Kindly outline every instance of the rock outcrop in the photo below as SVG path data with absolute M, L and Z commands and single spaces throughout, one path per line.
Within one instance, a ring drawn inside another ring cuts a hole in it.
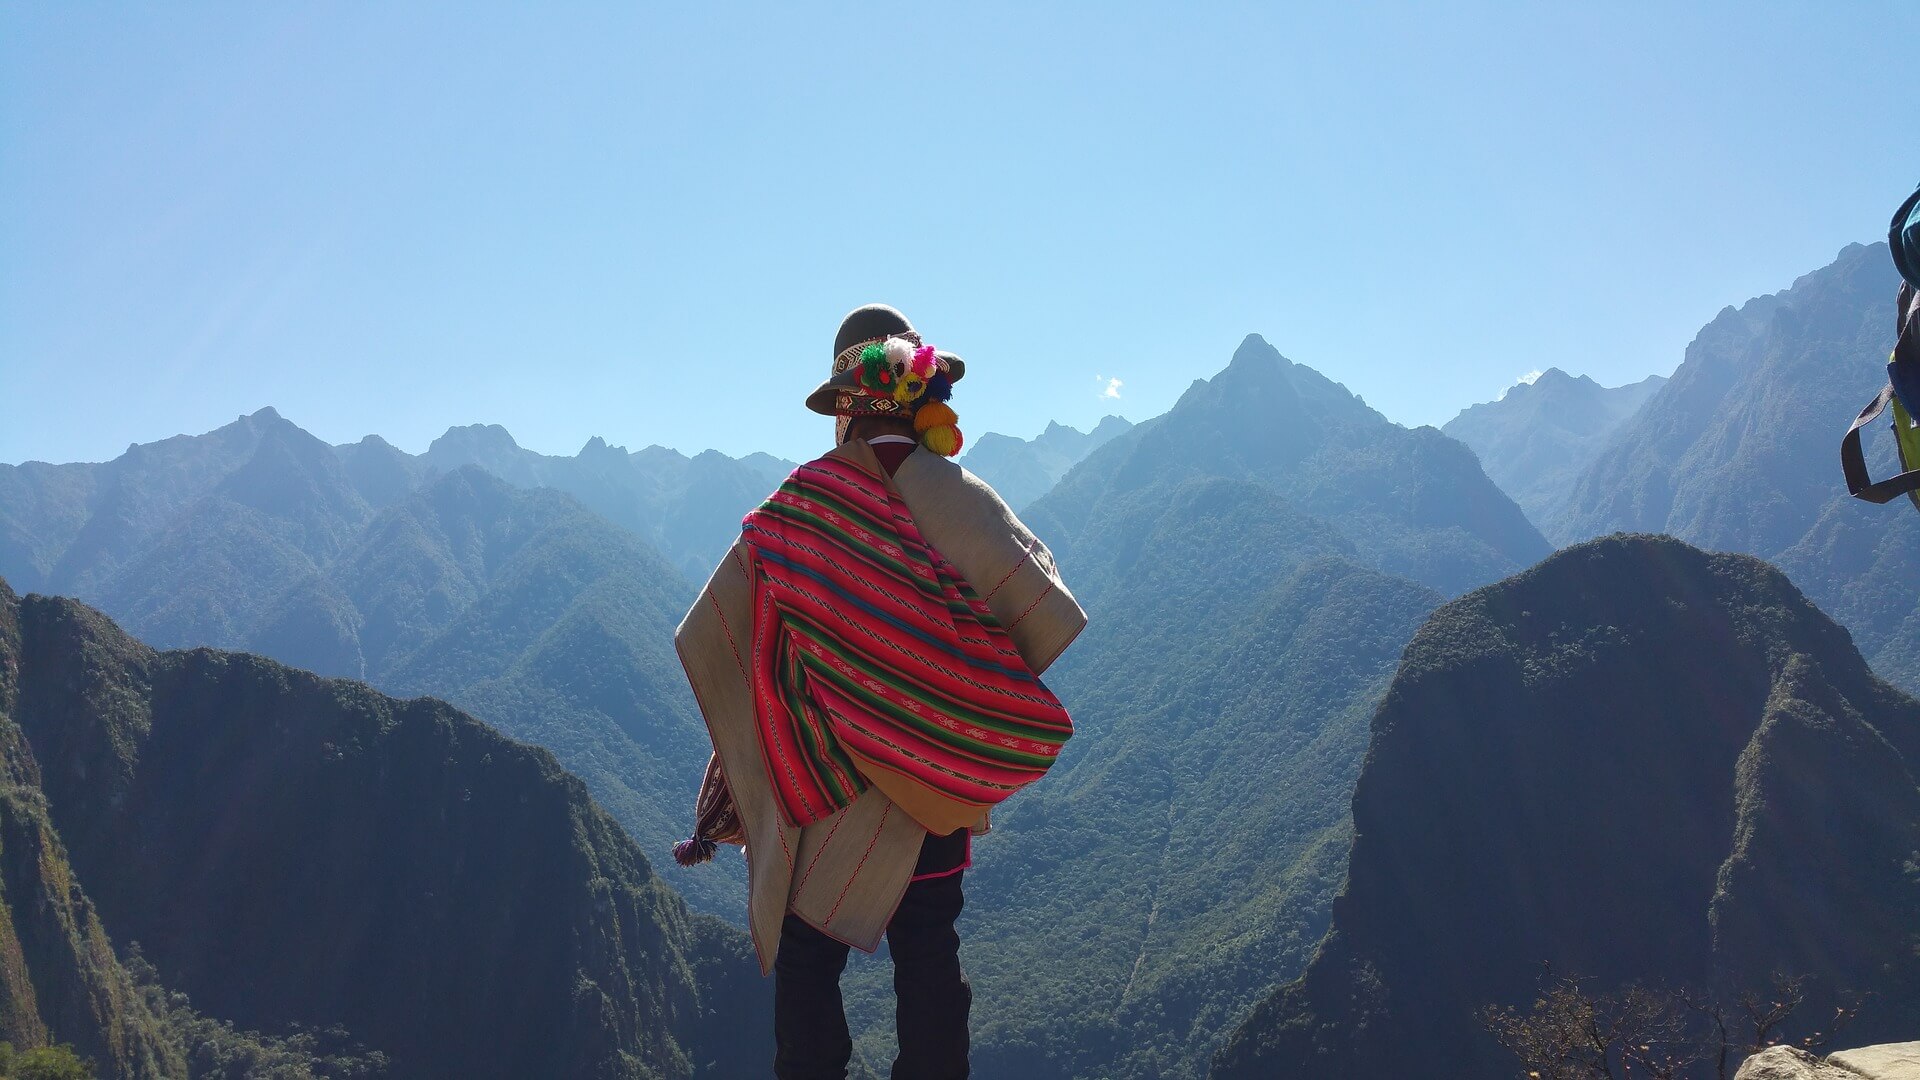
M 1834 1053 L 1824 1060 L 1799 1049 L 1783 1046 L 1772 1047 L 1748 1059 L 1736 1074 L 1735 1080 L 1920 1080 L 1920 1041 L 1872 1046 Z

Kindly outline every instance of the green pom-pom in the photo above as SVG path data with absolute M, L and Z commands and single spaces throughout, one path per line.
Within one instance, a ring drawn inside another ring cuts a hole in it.
M 889 380 L 889 370 L 883 346 L 877 344 L 871 344 L 862 349 L 860 356 L 860 382 L 867 389 L 877 393 L 883 391 Z

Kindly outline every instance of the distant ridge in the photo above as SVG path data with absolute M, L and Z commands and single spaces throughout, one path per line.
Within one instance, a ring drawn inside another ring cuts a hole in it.
M 481 424 L 450 428 L 417 460 L 429 470 L 443 472 L 474 464 L 518 487 L 551 487 L 567 492 L 604 517 L 651 540 L 689 581 L 702 581 L 735 538 L 741 518 L 785 479 L 795 464 L 759 452 L 735 460 L 710 449 L 692 457 L 655 445 L 631 453 L 596 436 L 573 458 L 543 455 L 520 447 L 503 427 Z
M 971 443 L 959 463 L 991 485 L 1016 510 L 1023 509 L 1051 489 L 1068 470 L 1089 454 L 1135 426 L 1121 416 L 1111 415 L 1105 417 L 1088 433 L 1051 421 L 1042 433 L 1029 441 L 989 431 Z
M 1617 388 L 1604 388 L 1585 375 L 1574 377 L 1555 367 L 1510 388 L 1498 400 L 1469 406 L 1440 429 L 1473 449 L 1490 478 L 1511 496 L 1543 531 L 1558 519 L 1580 473 L 1605 449 L 1611 437 L 1668 379 L 1657 375 Z

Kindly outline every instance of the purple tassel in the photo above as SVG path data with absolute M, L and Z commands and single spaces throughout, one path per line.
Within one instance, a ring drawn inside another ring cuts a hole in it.
M 677 843 L 673 849 L 674 860 L 682 867 L 690 867 L 710 861 L 714 858 L 718 846 L 716 842 L 701 836 Z

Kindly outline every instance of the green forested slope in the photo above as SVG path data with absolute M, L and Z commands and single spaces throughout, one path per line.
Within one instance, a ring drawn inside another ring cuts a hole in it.
M 1528 1006 L 1545 963 L 1607 991 L 1631 981 L 1727 994 L 1763 986 L 1772 971 L 1813 976 L 1819 989 L 1797 1022 L 1821 1025 L 1844 989 L 1872 994 L 1848 1039 L 1865 1042 L 1907 1037 L 1920 1023 L 1920 769 L 1920 705 L 1873 676 L 1846 635 L 1775 570 L 1746 556 L 1708 554 L 1668 538 L 1623 535 L 1565 550 L 1529 572 L 1447 604 L 1419 630 L 1372 722 L 1373 741 L 1353 797 L 1355 834 L 1347 883 L 1333 910 L 1333 929 L 1304 976 L 1262 1005 L 1215 1062 L 1218 1078 L 1324 1077 L 1397 1080 L 1447 1061 L 1454 1075 L 1501 1076 L 1518 1070 L 1472 1015 L 1484 1004 Z
M 157 653 L 133 641 L 100 614 L 68 600 L 3 595 L 18 635 L 1 643 L 0 670 L 18 674 L 14 716 L 39 764 L 47 811 L 106 927 L 121 942 L 138 941 L 159 978 L 211 1015 L 267 1030 L 338 1025 L 392 1059 L 396 1076 L 749 1076 L 767 1068 L 768 996 L 741 934 L 687 910 L 628 838 L 546 752 L 512 742 L 437 700 L 395 701 L 354 683 L 319 678 L 254 656 L 208 651 Z
M 12 712 L 11 695 L 0 690 L 0 765 L 6 772 L 0 783 L 0 1039 L 20 1050 L 66 1043 L 105 1076 L 119 1078 L 186 1076 L 185 1063 L 120 962 L 90 901 L 79 885 L 64 848 L 49 818 L 31 755 L 17 727 L 5 717 Z

